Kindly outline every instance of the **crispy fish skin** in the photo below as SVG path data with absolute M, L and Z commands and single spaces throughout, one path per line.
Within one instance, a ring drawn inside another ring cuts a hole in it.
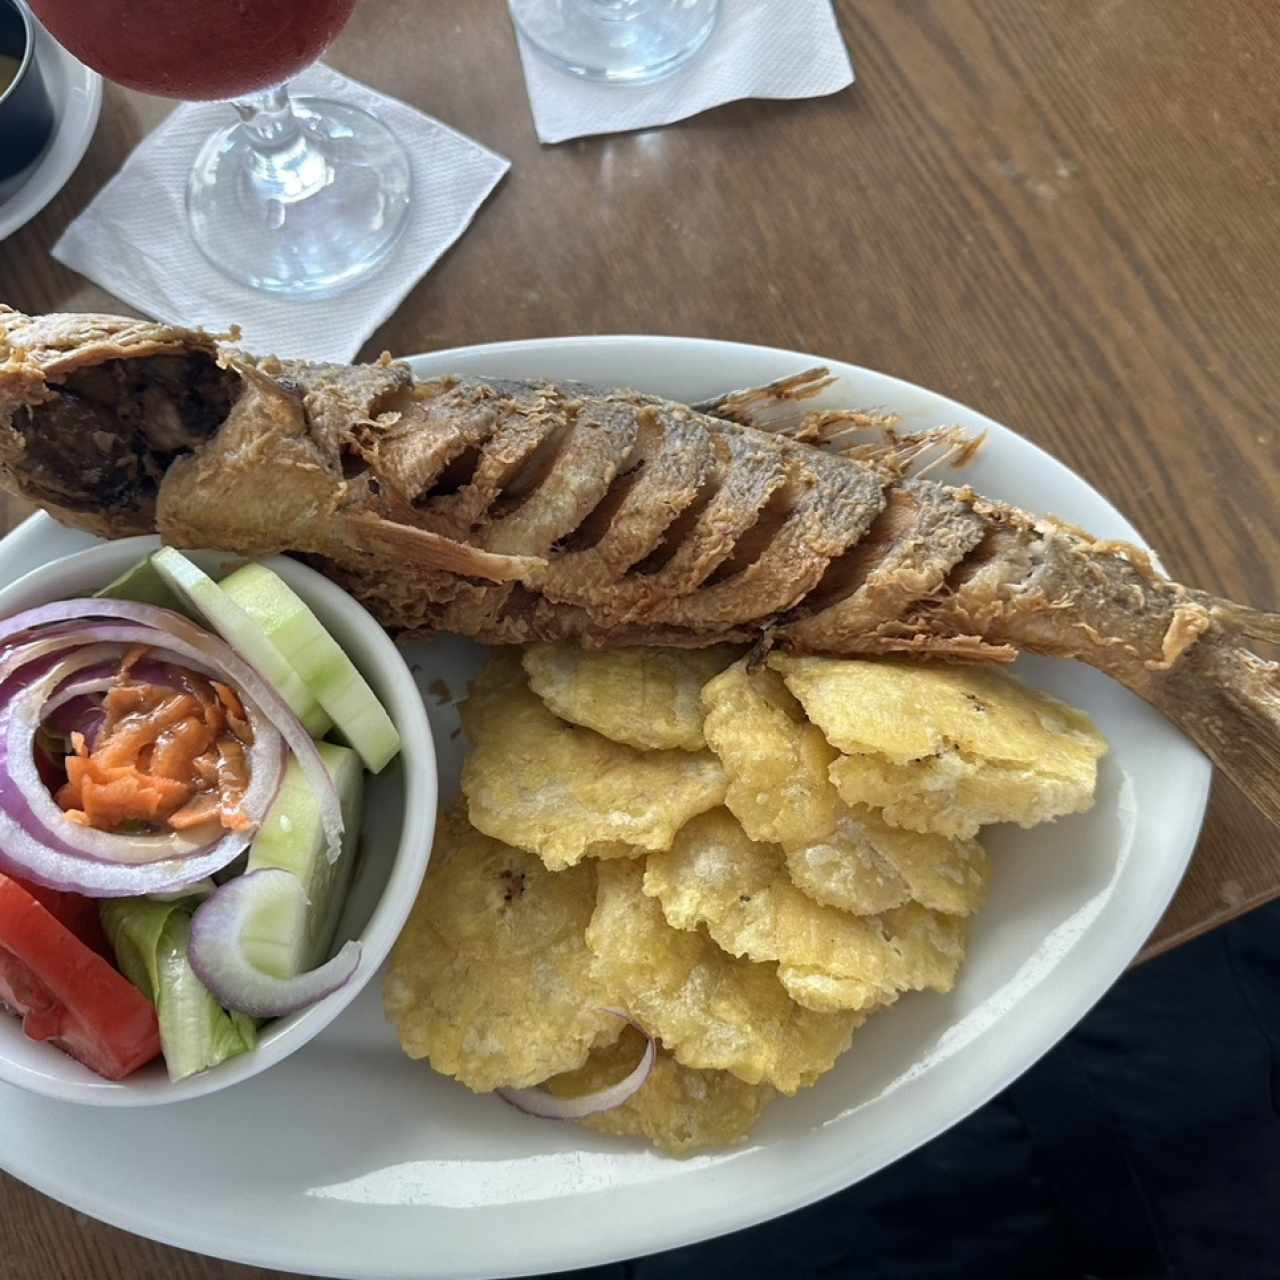
M 1176 721 L 1273 820 L 1280 821 L 1280 669 L 1249 651 L 1248 639 L 1280 640 L 1280 619 L 1165 579 L 1142 551 L 956 488 L 905 477 L 902 463 L 919 453 L 918 437 L 875 452 L 845 442 L 860 415 L 823 413 L 800 428 L 740 424 L 768 419 L 759 406 L 804 396 L 803 378 L 708 403 L 708 413 L 633 392 L 541 383 L 445 377 L 417 383 L 406 366 L 389 360 L 353 367 L 254 358 L 205 333 L 114 316 L 28 316 L 0 307 L 0 483 L 68 524 L 109 538 L 156 530 L 170 543 L 254 554 L 306 552 L 396 632 L 455 631 L 493 644 L 572 639 L 588 645 L 766 643 L 800 652 L 916 655 L 980 661 L 1010 661 L 1020 649 L 1083 660 L 1121 681 Z

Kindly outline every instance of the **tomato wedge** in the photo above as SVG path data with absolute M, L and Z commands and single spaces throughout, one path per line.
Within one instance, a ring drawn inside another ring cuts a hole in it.
M 160 1054 L 159 1024 L 152 1004 L 95 949 L 85 907 L 65 901 L 75 895 L 51 894 L 53 910 L 16 879 L 0 874 L 0 1003 L 22 1017 L 25 1033 L 33 1039 L 48 1041 L 107 1079 L 120 1080 Z M 83 928 L 91 940 L 82 940 L 73 929 Z
M 49 913 L 81 942 L 100 955 L 114 967 L 114 954 L 100 919 L 97 901 L 77 894 L 50 889 L 17 877 L 9 877 L 46 908 Z

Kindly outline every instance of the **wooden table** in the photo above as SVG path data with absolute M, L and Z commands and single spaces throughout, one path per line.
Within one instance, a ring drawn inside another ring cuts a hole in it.
M 1262 606 L 1280 603 L 1280 430 L 1280 187 L 1273 148 L 1280 122 L 1276 26 L 1270 0 L 837 0 L 860 79 L 852 90 L 815 102 L 735 104 L 667 129 L 541 148 L 534 137 L 510 29 L 496 0 L 367 0 L 328 57 L 334 65 L 424 109 L 511 158 L 514 167 L 466 235 L 364 349 L 407 353 L 499 339 L 610 331 L 705 335 L 813 351 L 897 374 L 978 407 L 1061 457 L 1130 516 L 1180 580 Z M 60 1207 L 7 1178 L 0 1183 L 0 1272 L 9 1280 L 267 1276 L 138 1240 Z M 50 259 L 48 248 L 170 105 L 109 86 L 94 146 L 67 187 L 34 222 L 0 245 L 0 299 L 24 310 L 120 310 L 120 303 Z M 1143 955 L 1153 955 L 1280 893 L 1280 836 L 1220 779 L 1191 871 Z M 11 502 L 0 513 L 5 530 L 26 513 Z

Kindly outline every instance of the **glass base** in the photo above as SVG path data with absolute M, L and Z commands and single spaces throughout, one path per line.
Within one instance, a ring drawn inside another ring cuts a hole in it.
M 406 226 L 410 199 L 410 163 L 404 148 L 382 122 L 361 109 L 331 100 L 303 97 L 292 100 L 293 113 L 299 125 L 280 145 L 264 150 L 244 123 L 233 124 L 211 136 L 198 155 L 187 189 L 187 212 L 195 244 L 218 270 L 235 280 L 261 290 L 282 295 L 318 297 L 339 292 L 358 283 L 385 258 Z
M 704 46 L 716 24 L 720 0 L 508 0 L 512 17 L 524 37 L 543 58 L 559 69 L 585 79 L 626 84 L 649 83 L 677 71 Z

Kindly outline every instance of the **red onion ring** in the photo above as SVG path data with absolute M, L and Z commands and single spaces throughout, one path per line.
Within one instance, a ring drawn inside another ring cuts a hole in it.
M 59 696 L 56 705 L 46 704 L 43 727 L 48 734 L 66 740 L 74 733 L 82 733 L 90 750 L 94 749 L 98 733 L 105 719 L 105 712 L 102 705 L 102 697 L 112 685 L 109 681 L 93 684 L 73 695 Z
M 319 967 L 291 978 L 279 978 L 252 966 L 244 950 L 242 936 L 247 922 L 261 906 L 296 911 L 303 920 L 308 903 L 302 884 L 292 872 L 274 868 L 264 868 L 244 874 L 221 886 L 194 911 L 187 957 L 195 974 L 223 1007 L 260 1018 L 282 1016 L 308 1006 L 346 984 L 357 968 L 362 948 L 359 941 L 348 941 L 335 956 Z
M 90 750 L 94 748 L 98 731 L 105 717 L 101 697 L 120 683 L 120 666 L 104 664 L 69 677 L 53 694 L 45 704 L 42 714 L 43 727 L 48 731 L 65 739 L 75 732 L 83 733 Z M 129 679 L 167 688 L 176 687 L 177 676 L 171 668 L 161 664 L 143 660 L 130 667 Z
M 84 847 L 82 834 L 88 830 L 71 824 L 52 800 L 39 774 L 31 748 L 42 716 L 38 707 L 34 714 L 15 724 L 13 712 L 15 702 L 29 700 L 32 690 L 42 690 L 75 679 L 79 670 L 102 665 L 104 658 L 119 658 L 124 650 L 117 646 L 101 645 L 83 648 L 71 658 L 65 653 L 49 662 L 44 654 L 32 669 L 18 671 L 4 682 L 0 699 L 0 807 L 33 837 L 62 852 L 92 856 L 98 852 Z M 122 851 L 132 849 L 132 861 L 143 861 L 201 852 L 213 842 L 210 838 L 196 843 L 190 835 L 179 839 L 152 837 L 114 837 Z M 32 810 L 27 791 L 45 808 L 46 819 L 42 822 Z M 99 838 L 113 839 L 107 833 L 97 832 Z
M 90 598 L 56 602 L 20 613 L 0 623 L 0 643 L 52 623 L 75 623 L 57 630 L 66 647 L 108 640 L 169 649 L 188 662 L 207 663 L 239 691 L 243 699 L 256 703 L 290 747 L 318 800 L 330 860 L 336 861 L 341 852 L 342 820 L 336 789 L 310 735 L 293 712 L 269 684 L 222 640 L 213 636 L 173 611 L 129 601 Z M 84 620 L 95 618 L 119 619 L 140 626 L 104 625 Z M 11 670 L 15 655 L 0 657 L 0 680 Z
M 629 1023 L 645 1036 L 647 1043 L 641 1058 L 631 1072 L 621 1080 L 603 1089 L 573 1098 L 558 1098 L 538 1086 L 523 1089 L 499 1088 L 495 1092 L 505 1102 L 524 1113 L 541 1118 L 563 1120 L 578 1119 L 612 1109 L 626 1102 L 647 1082 L 656 1061 L 656 1040 L 638 1023 L 623 1011 L 610 1008 L 605 1011 Z
M 95 898 L 130 897 L 175 890 L 208 877 L 231 862 L 247 847 L 252 838 L 252 831 L 228 831 L 219 840 L 205 843 L 205 852 L 144 863 L 108 863 L 65 852 L 33 837 L 9 814 L 0 809 L 0 871 L 58 890 Z
M 84 623 L 96 619 L 120 619 L 147 625 L 197 644 L 214 638 L 183 615 L 161 607 L 132 601 L 95 597 L 87 597 L 52 602 L 15 614 L 0 622 L 0 645 L 53 623 Z
M 99 661 L 97 646 L 90 646 L 77 657 L 66 658 L 63 662 L 16 694 L 0 711 L 0 803 L 33 835 L 83 856 L 110 863 L 143 863 L 195 854 L 208 848 L 208 839 L 198 840 L 178 831 L 157 835 L 126 836 L 69 822 L 41 780 L 30 746 L 43 717 L 43 707 L 50 693 L 77 665 L 90 666 Z M 255 707 L 245 705 L 255 740 L 249 750 L 250 782 L 240 806 L 257 829 L 277 792 L 283 767 L 283 754 L 280 736 Z M 15 785 L 23 803 L 17 805 L 8 784 Z
M 74 685 L 91 681 L 108 659 L 120 662 L 127 646 L 142 646 L 178 667 L 221 679 L 237 688 L 255 734 L 250 787 L 241 805 L 253 822 L 261 821 L 275 794 L 285 763 L 280 738 L 293 752 L 316 794 L 331 858 L 341 851 L 342 818 L 335 788 L 309 734 L 271 686 L 223 641 L 208 634 L 180 614 L 137 602 L 93 599 L 58 601 L 0 621 L 0 867 L 46 886 L 94 897 L 130 896 L 176 890 L 206 878 L 230 864 L 246 849 L 254 830 L 224 831 L 216 823 L 195 833 L 126 837 L 68 823 L 41 780 L 34 758 L 34 736 L 51 702 Z
M 108 690 L 122 682 L 119 663 L 103 664 L 83 670 L 68 678 L 51 696 L 48 706 L 52 711 L 73 695 Z M 142 659 L 131 666 L 123 683 L 138 682 L 168 688 L 177 688 L 179 674 L 170 666 L 160 662 Z M 187 671 L 193 671 L 195 667 L 187 666 Z
M 13 700 L 0 706 L 0 869 L 52 888 L 92 897 L 122 897 L 176 889 L 205 878 L 235 860 L 252 839 L 253 830 L 225 831 L 216 823 L 190 833 L 172 833 L 168 836 L 115 836 L 68 822 L 43 785 L 33 754 L 35 730 L 39 722 L 38 695 L 29 695 L 37 710 L 19 735 L 14 769 L 6 766 L 12 751 L 10 733 L 15 721 Z M 61 683 L 69 671 L 102 662 L 104 647 L 90 646 L 77 655 L 44 668 L 43 680 L 27 671 L 5 683 L 10 695 Z M 283 769 L 283 757 L 277 748 L 273 757 L 263 757 L 261 783 L 263 811 L 271 804 Z M 91 835 L 110 842 L 111 861 L 93 857 L 71 843 Z M 55 815 L 52 830 L 40 821 L 27 802 L 22 784 Z M 135 861 L 120 860 L 131 853 Z M 142 853 L 148 861 L 135 860 Z

